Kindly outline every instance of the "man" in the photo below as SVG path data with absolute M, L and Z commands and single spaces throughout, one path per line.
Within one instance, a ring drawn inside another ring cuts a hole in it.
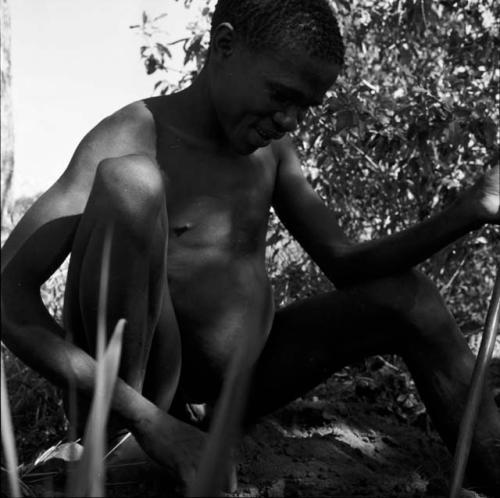
M 499 223 L 499 169 L 493 169 L 443 212 L 400 234 L 361 244 L 351 243 L 303 176 L 297 155 L 287 134 L 296 128 L 308 107 L 319 103 L 336 79 L 343 62 L 343 43 L 328 0 L 220 0 L 214 15 L 209 60 L 198 78 L 184 91 L 131 104 L 98 124 L 82 141 L 62 177 L 30 208 L 5 245 L 2 264 L 4 342 L 24 361 L 61 386 L 75 385 L 83 405 L 93 390 L 97 293 L 103 241 L 109 225 L 113 225 L 107 329 L 112 330 L 119 318 L 127 318 L 119 378 L 112 398 L 113 430 L 128 429 L 134 436 L 129 446 L 138 445 L 157 462 L 184 475 L 197 463 L 204 433 L 176 418 L 179 405 L 216 402 L 228 365 L 239 344 L 251 335 L 265 343 L 255 368 L 246 417 L 249 422 L 300 396 L 343 366 L 368 355 L 392 352 L 404 356 L 435 424 L 447 445 L 453 449 L 475 359 L 432 282 L 411 268 L 461 236 L 487 223 Z M 270 206 L 339 290 L 275 311 L 265 268 L 266 230 Z M 500 419 L 490 393 L 485 393 L 472 448 L 472 465 L 485 489 L 500 489 Z M 51 319 L 40 300 L 39 287 L 71 252 L 66 290 L 64 331 Z

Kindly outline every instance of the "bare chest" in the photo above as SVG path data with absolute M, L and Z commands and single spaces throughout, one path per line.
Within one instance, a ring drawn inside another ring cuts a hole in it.
M 168 142 L 160 145 L 158 158 L 160 166 L 165 173 L 166 179 L 167 208 L 169 223 L 171 254 L 181 251 L 188 253 L 195 251 L 218 253 L 223 253 L 227 256 L 249 255 L 262 249 L 264 244 L 276 170 L 270 154 L 263 153 L 252 156 L 227 156 L 210 151 L 182 146 L 178 147 L 169 147 Z

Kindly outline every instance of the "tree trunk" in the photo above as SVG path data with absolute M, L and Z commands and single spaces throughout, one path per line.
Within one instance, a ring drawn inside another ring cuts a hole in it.
M 14 167 L 14 140 L 11 87 L 11 21 L 8 0 L 1 0 L 0 30 L 1 42 L 1 214 L 1 221 L 3 226 L 5 211 L 9 201 L 9 197 L 11 189 Z

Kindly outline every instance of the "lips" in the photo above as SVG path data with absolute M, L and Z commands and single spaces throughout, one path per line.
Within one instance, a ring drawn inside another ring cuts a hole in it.
M 284 135 L 284 134 L 273 131 L 263 129 L 259 127 L 256 127 L 256 129 L 259 134 L 264 140 L 268 141 L 273 140 L 277 140 L 281 139 Z

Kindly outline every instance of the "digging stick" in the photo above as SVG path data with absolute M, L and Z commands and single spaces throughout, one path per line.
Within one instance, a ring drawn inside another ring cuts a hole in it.
M 450 489 L 449 498 L 458 498 L 461 491 L 462 484 L 466 466 L 468 460 L 473 433 L 475 428 L 479 406 L 483 391 L 488 366 L 491 359 L 498 330 L 500 311 L 500 267 L 498 265 L 496 277 L 486 321 L 485 329 L 472 377 L 466 407 L 461 421 L 457 443 L 453 463 L 453 472 Z

